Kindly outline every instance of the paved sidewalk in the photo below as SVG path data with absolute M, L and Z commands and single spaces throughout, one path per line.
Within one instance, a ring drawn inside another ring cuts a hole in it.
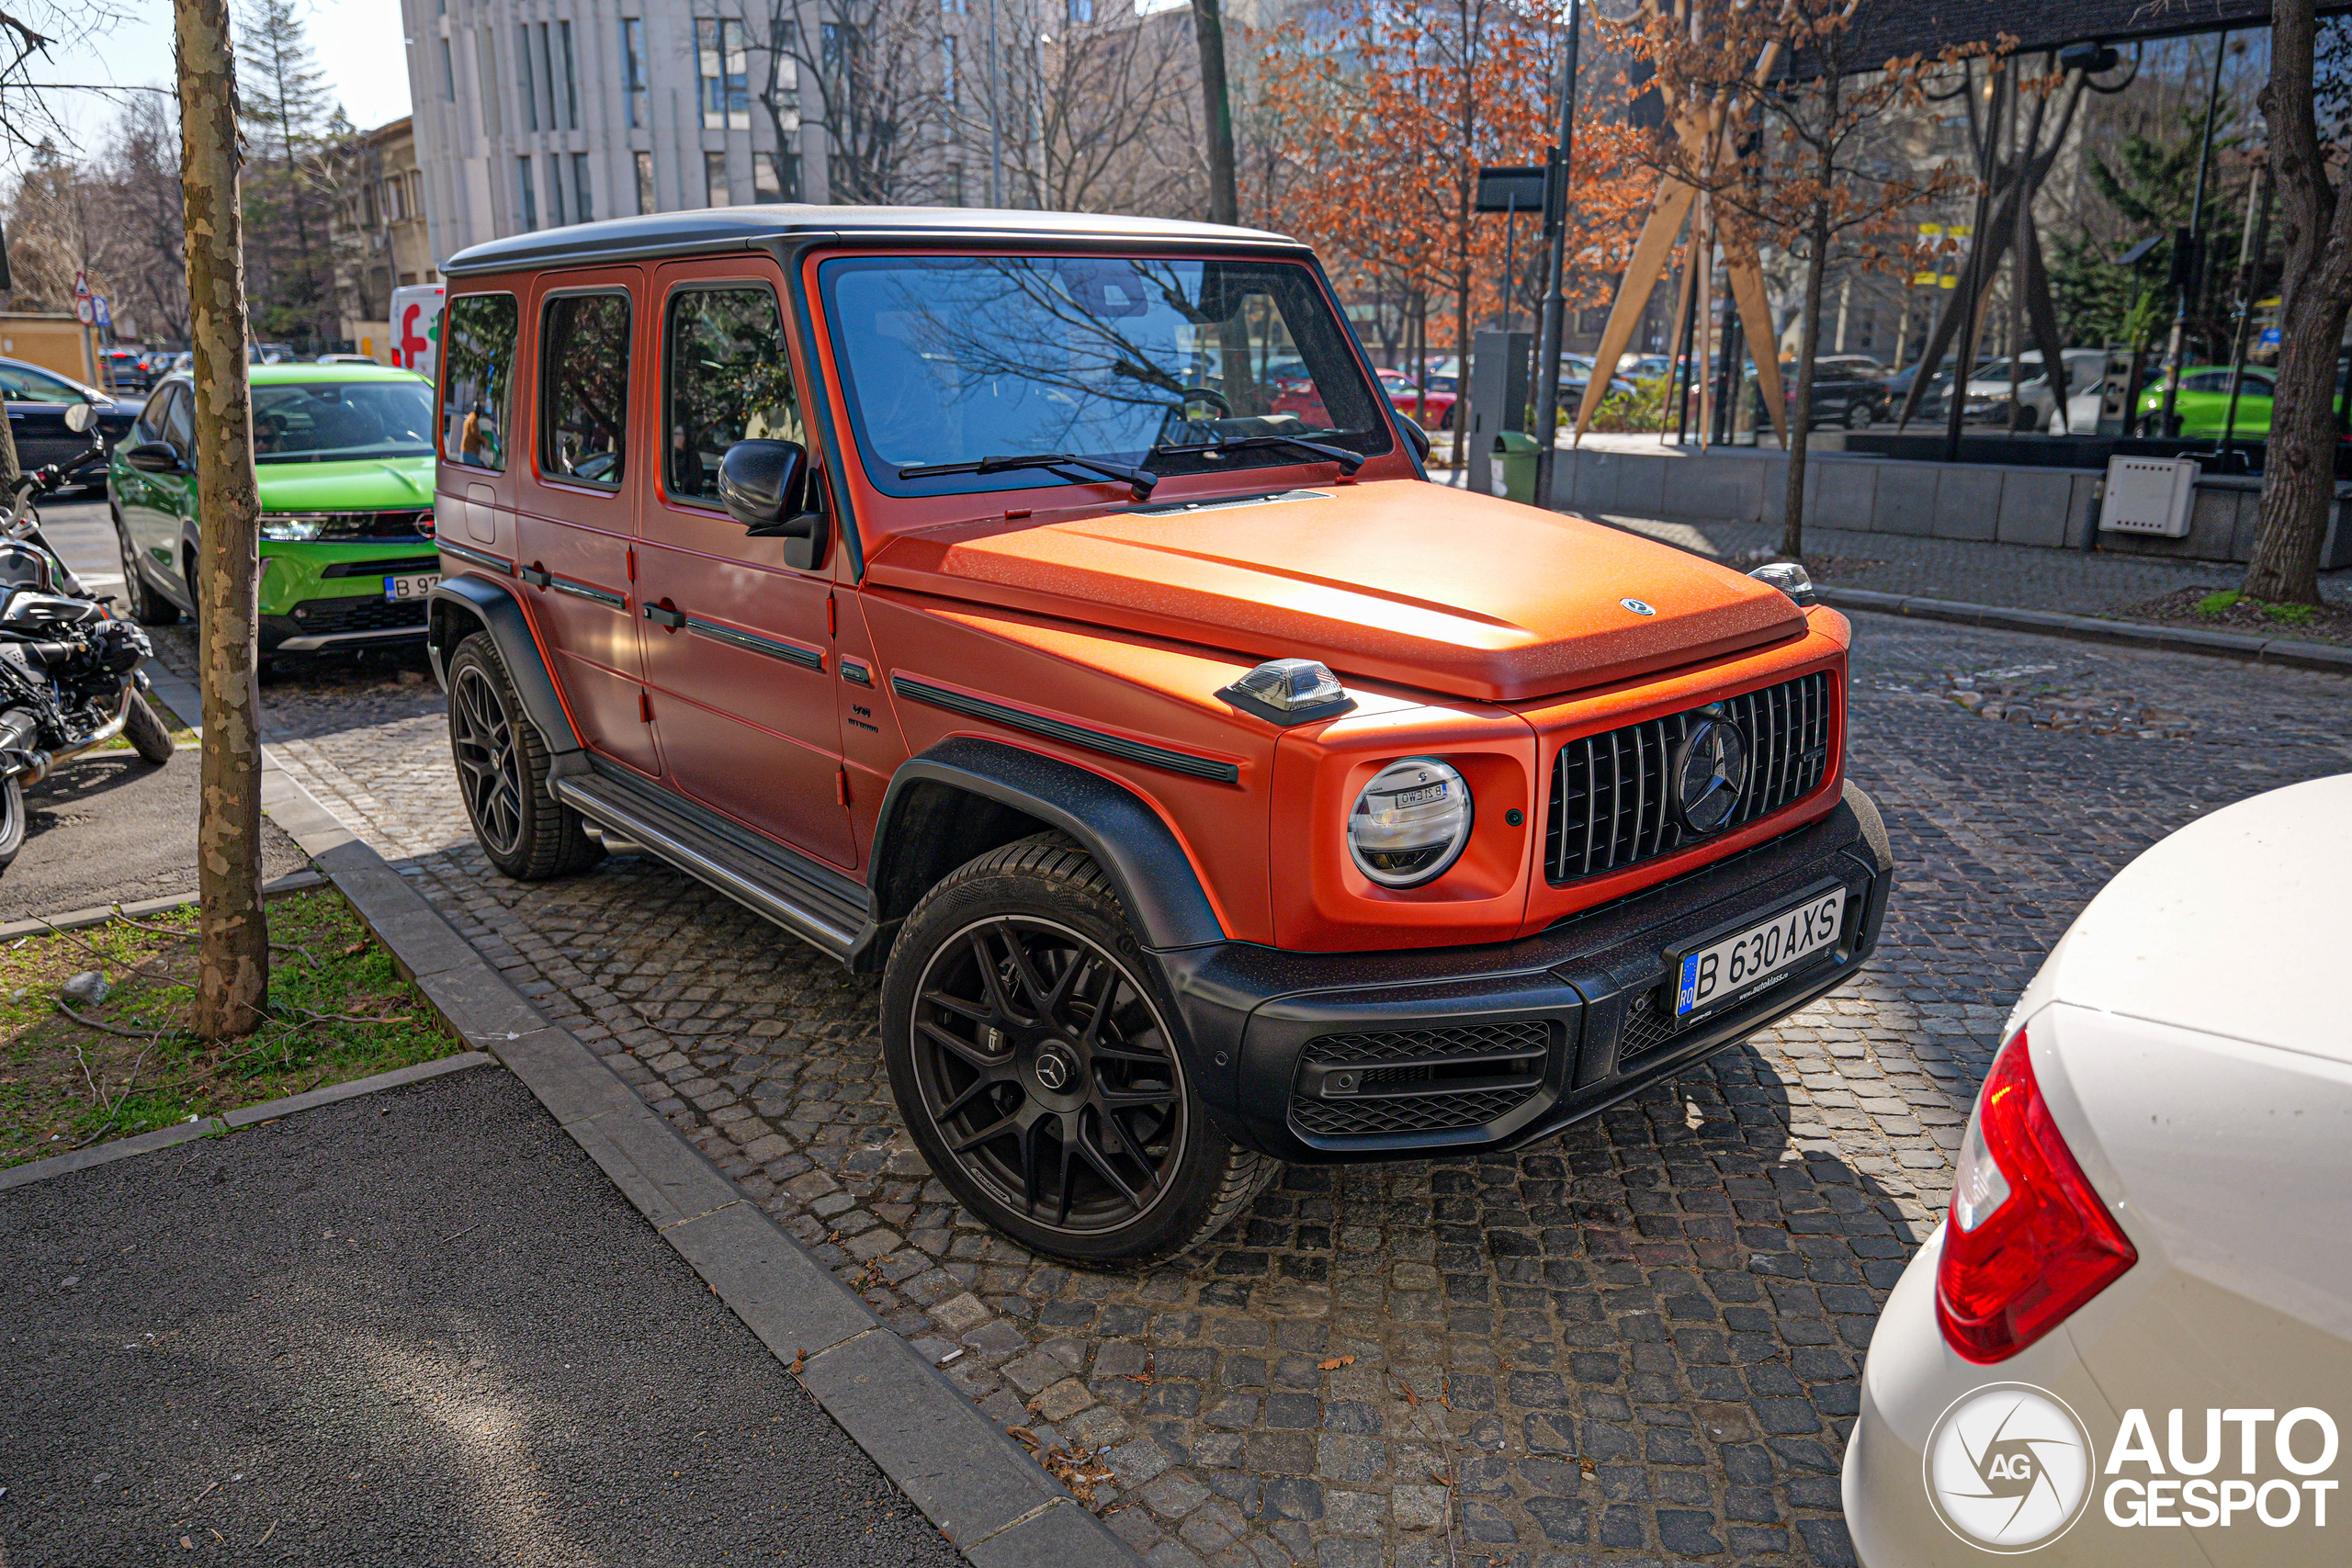
M 1690 1074 L 1533 1149 L 1480 1158 L 1291 1169 L 1245 1222 L 1182 1268 L 1086 1274 L 1033 1258 L 957 1211 L 897 1127 L 876 1046 L 874 990 L 684 876 L 629 856 L 568 881 L 519 886 L 492 873 L 471 844 L 449 780 L 438 693 L 383 680 L 334 694 L 288 679 L 267 690 L 277 749 L 311 790 L 363 831 L 526 995 L 593 1047 L 1001 1424 L 1102 1455 L 1114 1478 L 1094 1499 L 1113 1527 L 1159 1565 L 1555 1563 L 1687 1561 L 1833 1565 L 1849 1561 L 1835 1477 L 1862 1350 L 1884 1292 L 1949 1195 L 1950 1155 L 2006 1010 L 2069 917 L 2131 855 L 2170 829 L 2254 791 L 2352 767 L 2342 677 L 1859 615 L 1852 725 L 1853 772 L 1884 807 L 1901 869 L 1884 947 L 1856 984 Z M 1987 721 L 1952 700 L 1957 676 L 2030 689 L 2043 705 L 2123 703 L 2178 716 L 2150 739 Z
M 397 1566 L 776 1563 L 944 1567 L 963 1561 L 510 1076 L 481 1067 L 0 1193 L 0 1350 L 9 1414 L 0 1436 L 0 1558 L 14 1568 L 200 1562 Z

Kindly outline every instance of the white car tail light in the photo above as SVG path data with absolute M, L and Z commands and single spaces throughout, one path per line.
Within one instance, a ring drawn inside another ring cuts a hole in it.
M 1937 1274 L 1937 1315 L 1946 1340 L 1963 1359 L 1983 1364 L 2007 1359 L 2041 1337 L 2137 1263 L 2136 1251 L 2087 1181 L 2052 1118 L 2031 1069 L 2026 1035 L 2021 1031 L 1999 1053 L 1985 1081 L 1962 1148 L 1951 1220 L 1946 1228 Z

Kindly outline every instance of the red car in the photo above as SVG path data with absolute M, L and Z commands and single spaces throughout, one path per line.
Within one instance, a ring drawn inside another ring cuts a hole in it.
M 1430 376 L 1424 413 L 1417 415 L 1419 389 L 1408 371 L 1383 368 L 1374 374 L 1394 407 L 1421 425 L 1451 430 L 1456 395 L 1454 378 L 1449 376 Z M 1295 414 L 1305 422 L 1320 426 L 1330 423 L 1311 382 L 1285 381 L 1272 405 L 1273 412 Z
M 520 881 L 584 872 L 616 843 L 670 862 L 876 985 L 878 1050 L 908 1138 L 959 1201 L 1033 1250 L 1101 1265 L 1178 1252 L 1229 1225 L 1283 1163 L 1464 1156 L 1544 1138 L 1746 1038 L 1853 976 L 1879 934 L 1894 866 L 1877 811 L 1844 774 L 1849 625 L 1789 566 L 1752 575 L 1589 521 L 1429 482 L 1426 436 L 1384 397 L 1311 251 L 1264 233 L 1097 216 L 779 205 L 677 212 L 513 235 L 451 257 L 441 346 L 435 541 L 447 576 L 429 596 L 428 649 L 447 691 L 458 788 L 488 861 Z M 1265 411 L 1259 379 L 1220 369 L 1236 343 L 1314 400 L 1314 423 Z

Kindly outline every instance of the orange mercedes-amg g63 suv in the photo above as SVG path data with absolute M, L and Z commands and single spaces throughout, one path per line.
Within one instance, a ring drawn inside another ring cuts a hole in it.
M 1892 863 L 1875 807 L 1843 777 L 1848 625 L 1788 569 L 1750 577 L 1598 524 L 1428 483 L 1421 434 L 1394 412 L 1311 251 L 1266 232 L 1092 216 L 778 205 L 665 214 L 515 236 L 452 258 L 440 364 L 436 537 L 447 578 L 431 594 L 429 635 L 466 807 L 489 858 L 518 879 L 578 872 L 622 840 L 703 880 L 879 984 L 883 1049 L 909 1134 L 961 1201 L 1028 1247 L 1085 1261 L 1177 1251 L 1224 1226 L 1283 1160 L 1351 1160 L 1509 1147 L 1547 1135 L 1782 1016 L 1849 976 L 1879 932 Z

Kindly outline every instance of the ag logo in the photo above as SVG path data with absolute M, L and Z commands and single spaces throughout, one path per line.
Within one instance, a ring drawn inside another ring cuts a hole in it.
M 2013 1554 L 2034 1551 L 2062 1537 L 2080 1517 L 2089 1501 L 2095 1458 L 2087 1431 L 2068 1405 L 2048 1392 L 2029 1383 L 2000 1383 L 1976 1388 L 1948 1406 L 1929 1434 L 1924 1458 L 1925 1485 L 1938 1517 L 1961 1539 L 1991 1552 Z

